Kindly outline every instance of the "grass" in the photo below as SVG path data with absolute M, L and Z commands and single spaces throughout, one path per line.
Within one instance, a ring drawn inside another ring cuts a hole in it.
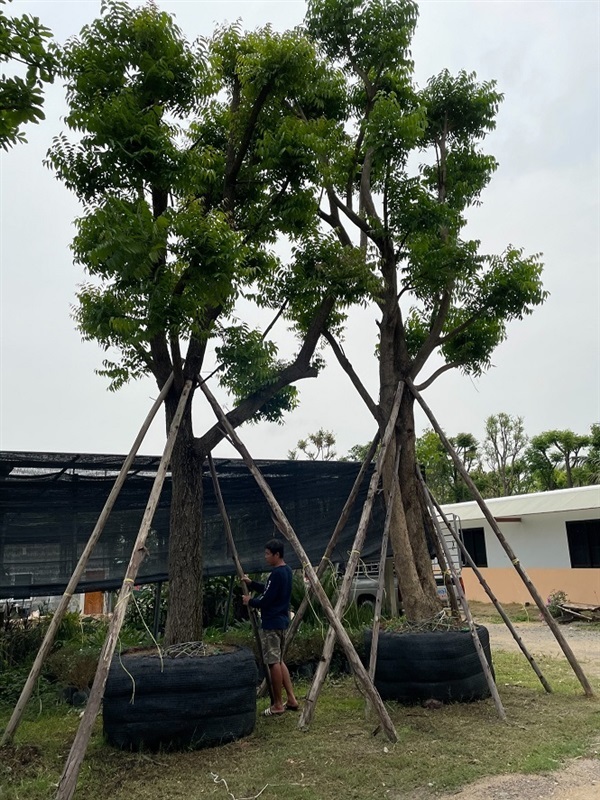
M 541 613 L 535 604 L 531 603 L 524 604 L 516 603 L 502 604 L 503 610 L 512 622 L 537 622 L 543 619 Z M 504 624 L 503 620 L 493 604 L 489 602 L 469 601 L 469 607 L 473 616 L 479 624 L 490 624 L 499 623 Z
M 202 798 L 247 799 L 259 796 L 264 800 L 337 800 L 341 796 L 361 800 L 402 797 L 401 792 L 421 787 L 448 791 L 481 777 L 506 772 L 536 772 L 556 769 L 566 757 L 592 754 L 600 733 L 600 702 L 583 698 L 578 682 L 565 661 L 546 658 L 539 663 L 555 692 L 546 694 L 523 656 L 497 652 L 494 657 L 498 688 L 508 716 L 508 724 L 499 721 L 492 701 L 446 706 L 437 710 L 388 704 L 400 740 L 393 745 L 381 735 L 371 736 L 376 720 L 365 718 L 364 703 L 351 678 L 330 679 L 321 696 L 310 732 L 300 732 L 297 727 L 298 715 L 289 713 L 278 719 L 258 718 L 254 734 L 243 740 L 217 748 L 179 753 L 134 754 L 115 751 L 104 744 L 98 721 L 81 771 L 76 800 L 131 800 L 198 800 Z M 17 734 L 16 745 L 0 753 L 0 800 L 51 800 L 80 717 L 77 712 L 62 705 L 41 709 L 33 701 Z M 0 727 L 7 722 L 11 708 L 0 709 Z M 302 696 L 307 687 L 300 685 L 298 694 Z M 600 692 L 600 683 L 597 679 L 593 687 Z

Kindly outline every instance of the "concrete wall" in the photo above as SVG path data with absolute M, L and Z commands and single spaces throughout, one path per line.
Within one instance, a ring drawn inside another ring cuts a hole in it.
M 570 601 L 600 605 L 600 568 L 571 568 L 566 526 L 566 521 L 589 520 L 599 519 L 600 515 L 597 511 L 587 509 L 521 516 L 521 522 L 498 522 L 499 527 L 537 589 L 545 601 L 552 592 L 559 590 L 566 592 Z M 463 524 L 463 529 L 483 527 L 486 545 L 488 568 L 479 568 L 500 602 L 532 602 L 529 594 L 497 538 L 486 521 L 469 520 Z M 463 578 L 469 599 L 490 602 L 487 596 L 470 568 L 463 568 Z
M 525 570 L 545 603 L 550 594 L 558 590 L 564 591 L 571 602 L 600 605 L 600 569 L 573 569 L 569 568 L 557 569 L 533 568 Z M 501 603 L 533 603 L 531 596 L 515 569 L 511 565 L 504 568 L 479 568 L 482 574 L 496 596 Z M 462 572 L 467 598 L 474 601 L 490 602 L 489 598 L 481 586 L 478 579 L 470 568 L 465 567 Z

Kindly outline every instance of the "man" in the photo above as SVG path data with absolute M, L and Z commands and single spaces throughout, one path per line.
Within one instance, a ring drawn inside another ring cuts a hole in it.
M 298 711 L 298 702 L 295 696 L 288 669 L 283 660 L 283 652 L 285 631 L 289 623 L 289 613 L 292 585 L 292 569 L 283 561 L 284 547 L 283 541 L 272 539 L 265 544 L 265 560 L 272 570 L 265 584 L 254 581 L 244 574 L 243 579 L 250 590 L 261 594 L 253 599 L 248 594 L 243 597 L 244 604 L 261 610 L 261 639 L 265 661 L 269 668 L 273 697 L 271 706 L 265 710 L 264 716 L 274 716 L 282 714 L 286 711 Z M 284 705 L 282 694 L 284 688 L 286 693 L 286 702 Z

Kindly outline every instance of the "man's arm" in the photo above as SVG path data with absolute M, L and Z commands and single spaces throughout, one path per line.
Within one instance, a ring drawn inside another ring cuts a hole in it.
M 248 605 L 254 608 L 264 609 L 277 604 L 278 599 L 279 589 L 281 583 L 280 576 L 276 569 L 274 572 L 270 574 L 263 592 L 258 597 L 249 599 Z

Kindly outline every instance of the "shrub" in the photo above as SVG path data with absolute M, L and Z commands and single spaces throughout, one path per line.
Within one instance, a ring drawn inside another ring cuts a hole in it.
M 563 590 L 556 590 L 551 593 L 547 601 L 547 607 L 550 613 L 553 617 L 558 619 L 562 617 L 563 613 L 560 606 L 568 601 L 568 596 Z

